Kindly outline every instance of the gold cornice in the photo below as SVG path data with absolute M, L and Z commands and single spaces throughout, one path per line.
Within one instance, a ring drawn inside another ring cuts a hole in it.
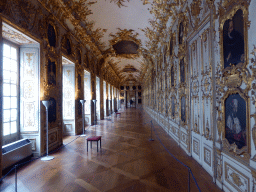
M 39 43 L 41 44 L 42 43 L 42 39 L 38 38 L 30 33 L 29 31 L 24 29 L 24 28 L 18 26 L 11 22 L 10 21 L 7 17 L 6 19 L 6 16 L 1 13 L 0 12 L 0 17 L 1 17 L 3 22 L 6 23 L 12 27 L 16 29 L 29 37 L 33 39 Z

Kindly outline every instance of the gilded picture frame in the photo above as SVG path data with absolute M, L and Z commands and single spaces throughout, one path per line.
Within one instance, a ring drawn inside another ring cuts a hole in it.
M 73 52 L 73 45 L 71 40 L 69 36 L 69 34 L 66 34 L 62 36 L 61 43 L 62 52 L 66 54 L 67 55 L 75 57 L 74 56 L 75 52 Z
M 175 68 L 174 64 L 172 64 L 170 70 L 170 87 L 172 88 L 176 86 L 175 79 Z
M 181 45 L 184 43 L 184 25 L 183 21 L 181 21 L 179 22 L 179 26 L 178 30 L 179 28 L 178 33 L 178 44 Z
M 176 107 L 177 109 L 176 104 L 176 97 L 177 96 L 173 95 L 171 97 L 170 113 L 168 113 L 172 115 L 170 116 L 174 119 L 176 115 Z
M 231 9 L 221 15 L 220 20 L 220 54 L 220 58 L 221 66 L 222 70 L 229 70 L 233 64 L 235 67 L 244 68 L 248 65 L 248 24 L 247 26 L 248 20 L 248 12 L 247 8 L 241 5 L 234 5 Z
M 224 134 L 223 133 L 222 138 L 223 146 L 226 151 L 232 151 L 236 155 L 243 155 L 243 158 L 247 158 L 250 153 L 250 134 L 249 127 L 250 129 L 249 112 L 249 98 L 242 92 L 238 89 L 231 89 L 225 93 L 222 99 L 222 113 L 223 115 L 222 122 Z
M 47 76 L 47 84 L 51 86 L 56 86 L 57 72 L 57 62 L 56 60 L 52 58 L 48 58 L 47 61 L 46 69 L 47 73 L 46 72 Z
M 183 85 L 183 87 L 186 83 L 186 70 L 185 57 L 181 57 L 179 61 L 179 73 L 180 71 L 179 79 L 180 85 Z
M 170 34 L 170 38 L 169 43 L 168 50 L 170 58 L 170 60 L 173 56 L 174 54 L 175 40 L 174 42 L 175 36 L 175 34 L 171 32 Z
M 58 37 L 58 32 L 57 32 L 55 24 L 50 20 L 49 22 L 48 20 L 47 27 L 47 37 L 48 45 L 51 47 L 55 48 L 57 47 Z
M 187 123 L 187 116 L 186 105 L 187 107 L 186 99 L 186 95 L 182 94 L 180 97 L 180 115 L 181 125 L 186 125 Z

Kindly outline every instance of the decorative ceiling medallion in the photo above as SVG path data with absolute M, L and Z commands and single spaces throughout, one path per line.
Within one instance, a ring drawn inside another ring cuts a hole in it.
M 4 38 L 10 41 L 19 45 L 32 44 L 38 43 L 31 38 L 22 33 L 5 23 L 4 22 L 2 28 L 3 38 Z
M 141 40 L 137 39 L 137 38 L 139 34 L 134 32 L 134 30 L 130 29 L 131 30 L 125 29 L 121 30 L 123 29 L 118 28 L 118 32 L 115 34 L 117 35 L 115 35 L 111 33 L 110 35 L 113 39 L 109 41 L 112 46 L 116 44 L 121 41 L 131 41 L 138 45 L 138 47 L 141 47 Z
M 138 72 L 138 70 L 133 66 L 129 64 L 127 65 L 123 68 L 122 72 L 128 72 L 129 73 Z
M 123 79 L 122 83 L 127 82 L 137 82 L 136 78 L 131 74 L 130 74 L 124 79 Z
M 113 45 L 114 51 L 115 49 L 116 54 L 137 54 L 138 52 L 138 50 L 139 46 L 135 43 L 133 41 L 129 41 L 123 40 L 124 41 L 119 41 L 119 42 Z

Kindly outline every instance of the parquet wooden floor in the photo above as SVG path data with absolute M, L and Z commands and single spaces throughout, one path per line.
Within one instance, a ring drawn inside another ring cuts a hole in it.
M 153 132 L 153 137 L 156 141 L 149 141 L 151 130 L 150 122 L 152 119 L 141 109 L 130 108 L 122 111 L 120 116 L 113 115 L 104 120 L 100 121 L 97 126 L 90 126 L 86 131 L 87 136 L 97 135 L 102 137 L 102 149 L 97 153 L 96 143 L 93 143 L 93 147 L 87 154 L 85 137 L 72 136 L 64 138 L 64 144 L 70 143 L 52 154 L 55 158 L 50 161 L 42 161 L 39 159 L 31 162 L 18 169 L 18 192 L 57 192 L 61 191 L 68 192 L 75 191 L 79 192 L 88 191 L 92 192 L 105 191 L 117 192 L 122 191 L 137 191 L 141 192 L 146 191 L 177 191 L 179 192 L 188 191 L 188 170 L 174 159 L 167 151 L 168 150 L 177 158 L 190 167 L 195 177 L 202 192 L 213 191 L 221 191 L 212 181 L 212 177 L 192 158 L 187 155 L 172 139 L 166 132 L 153 121 L 156 132 L 164 146 L 160 142 L 156 137 L 155 132 Z M 4 179 L 0 187 L 0 191 L 7 192 L 14 191 L 14 184 L 15 178 L 13 172 Z M 198 191 L 194 181 L 190 175 L 191 191 Z

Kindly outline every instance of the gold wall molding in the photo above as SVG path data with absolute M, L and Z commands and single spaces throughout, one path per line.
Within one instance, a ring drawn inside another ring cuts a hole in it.
M 250 179 L 239 171 L 232 166 L 226 162 L 224 163 L 225 169 L 225 180 L 233 187 L 237 190 L 240 191 L 250 191 Z

